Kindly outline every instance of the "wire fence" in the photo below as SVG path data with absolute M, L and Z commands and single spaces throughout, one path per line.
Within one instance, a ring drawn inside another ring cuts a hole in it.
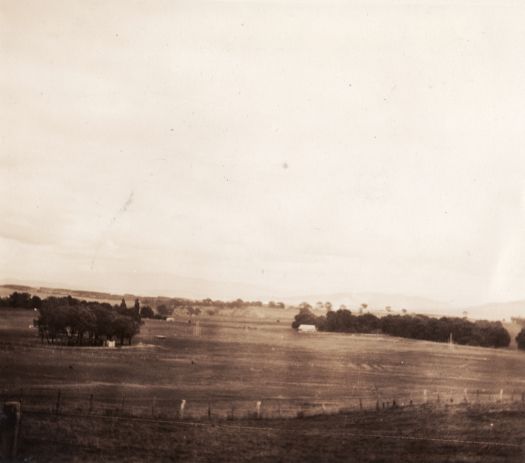
M 458 389 L 446 390 L 435 390 L 425 389 L 401 393 L 365 392 L 356 392 L 345 398 L 296 397 L 292 398 L 275 397 L 245 398 L 220 398 L 170 397 L 121 392 L 111 394 L 107 393 L 61 389 L 38 388 L 22 389 L 0 391 L 0 401 L 16 400 L 22 402 L 24 413 L 32 413 L 56 415 L 119 417 L 128 417 L 182 420 L 186 419 L 231 420 L 249 418 L 265 419 L 302 417 L 362 410 L 367 411 L 416 406 L 443 407 L 459 404 L 506 404 L 519 403 L 525 407 L 525 391 L 515 390 Z
M 193 439 L 209 441 L 218 437 L 223 442 L 234 442 L 251 434 L 269 437 L 289 433 L 293 436 L 298 432 L 307 436 L 333 438 L 339 434 L 342 438 L 418 441 L 447 445 L 497 447 L 516 453 L 522 452 L 523 443 L 508 436 L 491 434 L 452 434 L 448 436 L 433 432 L 404 434 L 379 428 L 350 428 L 298 427 L 289 420 L 310 416 L 355 413 L 366 420 L 382 420 L 392 409 L 413 409 L 415 414 L 408 414 L 419 420 L 421 411 L 433 417 L 435 411 L 449 409 L 453 411 L 463 406 L 469 409 L 519 410 L 521 417 L 525 412 L 525 392 L 517 391 L 457 390 L 446 393 L 424 389 L 411 394 L 402 394 L 388 400 L 384 395 L 363 395 L 345 400 L 327 400 L 264 398 L 258 400 L 198 399 L 171 399 L 121 394 L 119 398 L 112 394 L 80 393 L 63 389 L 0 390 L 2 401 L 17 401 L 21 403 L 22 419 L 20 446 L 27 449 L 34 445 L 49 449 L 55 446 L 59 449 L 71 448 L 71 452 L 108 453 L 145 452 L 149 458 L 172 456 L 174 447 L 181 451 L 192 447 Z

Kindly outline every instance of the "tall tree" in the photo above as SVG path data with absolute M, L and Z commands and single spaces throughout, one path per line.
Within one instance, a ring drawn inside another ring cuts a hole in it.
M 523 328 L 516 337 L 515 339 L 516 339 L 518 347 L 518 349 L 523 350 L 525 350 L 525 328 Z

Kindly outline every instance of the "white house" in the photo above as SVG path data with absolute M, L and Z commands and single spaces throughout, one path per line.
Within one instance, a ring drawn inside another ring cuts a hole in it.
M 300 324 L 298 328 L 298 332 L 307 333 L 313 333 L 317 331 L 317 329 L 315 325 L 307 324 Z

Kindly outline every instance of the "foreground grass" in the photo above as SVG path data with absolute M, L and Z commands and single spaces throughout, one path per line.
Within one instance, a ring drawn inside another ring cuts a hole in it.
M 524 457 L 525 431 L 522 425 L 525 418 L 525 411 L 521 406 L 491 407 L 471 407 L 458 405 L 453 407 L 415 407 L 317 416 L 301 419 L 284 419 L 219 421 L 173 421 L 106 418 L 28 414 L 24 417 L 21 444 L 20 460 L 37 462 L 128 461 L 244 462 L 248 461 L 267 462 L 336 462 L 340 461 L 375 462 L 522 462 Z

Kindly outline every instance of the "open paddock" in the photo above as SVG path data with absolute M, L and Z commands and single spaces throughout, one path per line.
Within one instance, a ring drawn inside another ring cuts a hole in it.
M 288 324 L 271 319 L 238 320 L 224 317 L 200 317 L 198 330 L 186 320 L 173 321 L 146 320 L 132 346 L 117 348 L 55 346 L 41 343 L 35 329 L 28 328 L 35 313 L 22 310 L 5 310 L 0 313 L 0 391 L 4 398 L 22 398 L 25 408 L 52 417 L 59 401 L 59 413 L 83 416 L 164 420 L 250 420 L 255 416 L 260 401 L 260 417 L 275 420 L 320 415 L 335 416 L 341 413 L 363 413 L 378 418 L 377 409 L 390 410 L 394 402 L 404 410 L 415 410 L 405 415 L 419 420 L 417 411 L 426 404 L 448 416 L 455 407 L 467 406 L 521 407 L 525 391 L 525 354 L 511 349 L 493 349 L 457 346 L 374 335 L 354 335 L 330 333 L 300 334 L 291 329 Z M 304 420 L 285 421 L 291 428 Z M 439 432 L 450 432 L 445 421 Z M 458 429 L 453 432 L 459 439 L 464 431 Z

